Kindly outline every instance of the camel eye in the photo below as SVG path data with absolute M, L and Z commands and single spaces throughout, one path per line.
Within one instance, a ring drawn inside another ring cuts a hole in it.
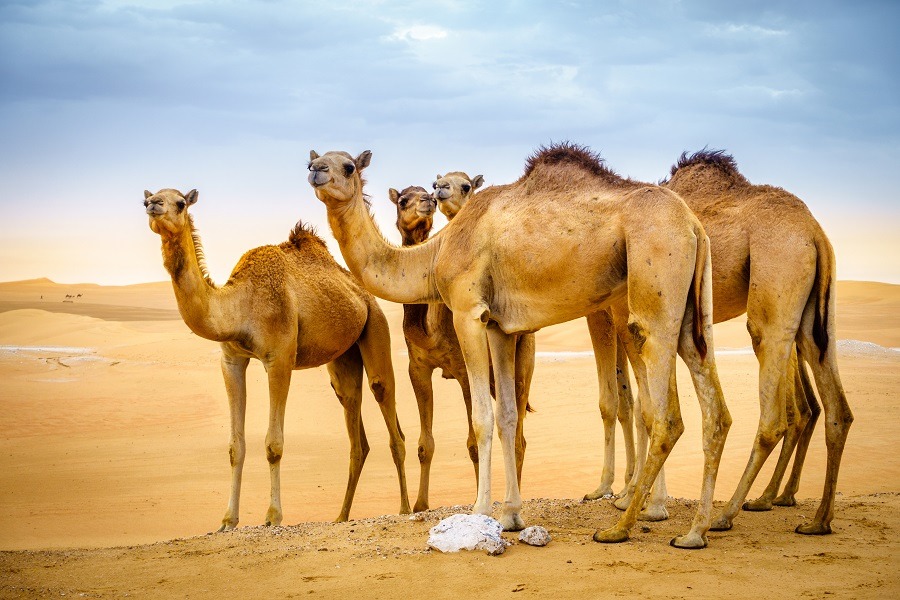
M 399 206 L 402 208 L 406 208 L 406 207 L 408 204 L 408 200 L 406 199 L 402 199 L 401 201 L 400 199 Z
M 469 184 L 464 184 L 461 186 L 462 188 L 463 193 L 467 193 L 470 191 L 471 187 Z
M 178 200 L 176 204 L 177 204 L 178 210 L 180 211 L 184 209 L 186 205 L 186 202 L 183 200 Z
M 432 188 L 436 190 L 437 188 L 437 183 L 436 181 L 432 183 Z
M 356 168 L 354 164 L 352 163 L 345 163 L 344 166 L 345 176 L 349 177 L 349 176 L 353 174 Z

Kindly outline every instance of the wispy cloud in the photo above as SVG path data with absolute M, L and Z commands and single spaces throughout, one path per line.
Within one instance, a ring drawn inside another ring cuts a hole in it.
M 448 36 L 448 31 L 440 27 L 429 25 L 412 25 L 414 26 L 397 27 L 391 34 L 383 37 L 386 41 L 397 42 L 419 42 L 432 40 L 443 39 Z

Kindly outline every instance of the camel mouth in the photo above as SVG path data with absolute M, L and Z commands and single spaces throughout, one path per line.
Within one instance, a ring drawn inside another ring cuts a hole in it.
M 307 178 L 309 183 L 315 188 L 320 187 L 330 182 L 330 179 L 326 171 L 320 170 L 311 170 Z
M 417 207 L 416 214 L 420 217 L 431 217 L 435 213 L 436 209 L 432 204 L 427 207 Z
M 450 189 L 440 187 L 435 190 L 434 196 L 439 200 L 445 200 L 449 199 L 452 195 Z
M 165 209 L 161 205 L 157 204 L 150 204 L 145 209 L 148 216 L 152 218 L 160 217 L 165 213 Z

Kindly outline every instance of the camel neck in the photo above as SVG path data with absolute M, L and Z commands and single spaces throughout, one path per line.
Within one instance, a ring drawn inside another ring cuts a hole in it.
M 390 244 L 382 235 L 359 192 L 349 203 L 341 207 L 333 207 L 326 201 L 329 224 L 349 269 L 363 284 L 366 289 L 380 298 L 399 303 L 425 303 L 441 299 L 433 278 L 433 267 L 439 244 L 435 238 L 419 245 L 403 248 Z
M 230 311 L 224 311 L 220 305 L 224 299 L 223 289 L 216 288 L 200 265 L 202 250 L 197 247 L 197 236 L 192 227 L 186 227 L 176 235 L 169 237 L 163 236 L 162 247 L 165 266 L 171 277 L 178 307 L 184 321 L 193 332 L 201 337 L 216 341 L 227 341 L 233 338 L 230 323 L 224 323 L 213 318 L 213 313 L 223 317 Z

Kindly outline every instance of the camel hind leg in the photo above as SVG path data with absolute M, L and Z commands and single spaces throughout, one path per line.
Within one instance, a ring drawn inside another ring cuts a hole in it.
M 803 366 L 799 363 L 796 348 L 791 351 L 790 366 L 794 381 L 793 394 L 788 387 L 788 397 L 786 403 L 787 430 L 782 445 L 777 464 L 769 483 L 761 496 L 755 500 L 744 503 L 743 509 L 750 511 L 768 511 L 774 506 L 777 493 L 789 463 L 796 449 L 799 455 L 801 449 L 797 444 L 807 431 L 811 434 L 812 429 L 808 427 L 812 414 L 801 377 Z M 803 457 L 794 463 L 799 466 L 796 472 L 799 481 L 799 471 L 802 467 Z M 802 448 L 804 456 L 806 448 Z
M 358 483 L 369 449 L 364 433 L 361 416 L 363 364 L 359 348 L 354 345 L 342 355 L 327 365 L 332 387 L 344 410 L 345 422 L 350 443 L 349 472 L 346 490 L 340 513 L 335 522 L 348 521 L 350 511 Z
M 796 506 L 795 496 L 799 488 L 800 477 L 811 438 L 821 412 L 821 407 L 817 400 L 817 395 L 811 384 L 807 371 L 803 355 L 798 352 L 798 373 L 803 393 L 800 399 L 805 404 L 808 415 L 804 429 L 797 443 L 791 473 L 781 494 L 772 501 L 775 506 Z
M 357 343 L 359 347 L 370 388 L 374 395 L 388 429 L 390 449 L 397 473 L 400 487 L 400 514 L 410 514 L 405 467 L 405 442 L 396 412 L 395 383 L 391 357 L 390 337 L 387 320 L 373 299 L 367 323 Z
M 820 357 L 820 350 L 813 337 L 813 329 L 815 302 L 811 299 L 804 312 L 798 338 L 801 354 L 808 359 L 824 409 L 827 457 L 826 475 L 822 499 L 816 514 L 810 523 L 799 525 L 795 531 L 802 534 L 819 535 L 831 533 L 831 522 L 834 516 L 834 503 L 838 474 L 843 451 L 848 433 L 853 417 L 840 378 L 837 365 L 836 338 L 834 328 L 835 300 L 832 292 L 828 307 L 828 341 L 824 356 Z
M 524 434 L 524 421 L 527 412 L 530 388 L 535 362 L 536 342 L 534 334 L 524 334 L 516 337 L 514 373 L 515 378 L 514 382 L 517 414 L 517 422 L 515 440 L 515 447 L 517 480 L 520 487 L 527 443 Z
M 615 474 L 615 426 L 618 406 L 620 399 L 616 374 L 612 369 L 617 369 L 617 340 L 611 314 L 605 310 L 590 314 L 586 318 L 594 352 L 599 385 L 599 405 L 604 434 L 604 450 L 603 465 L 600 483 L 594 491 L 585 494 L 584 500 L 593 500 L 613 496 L 613 485 Z

